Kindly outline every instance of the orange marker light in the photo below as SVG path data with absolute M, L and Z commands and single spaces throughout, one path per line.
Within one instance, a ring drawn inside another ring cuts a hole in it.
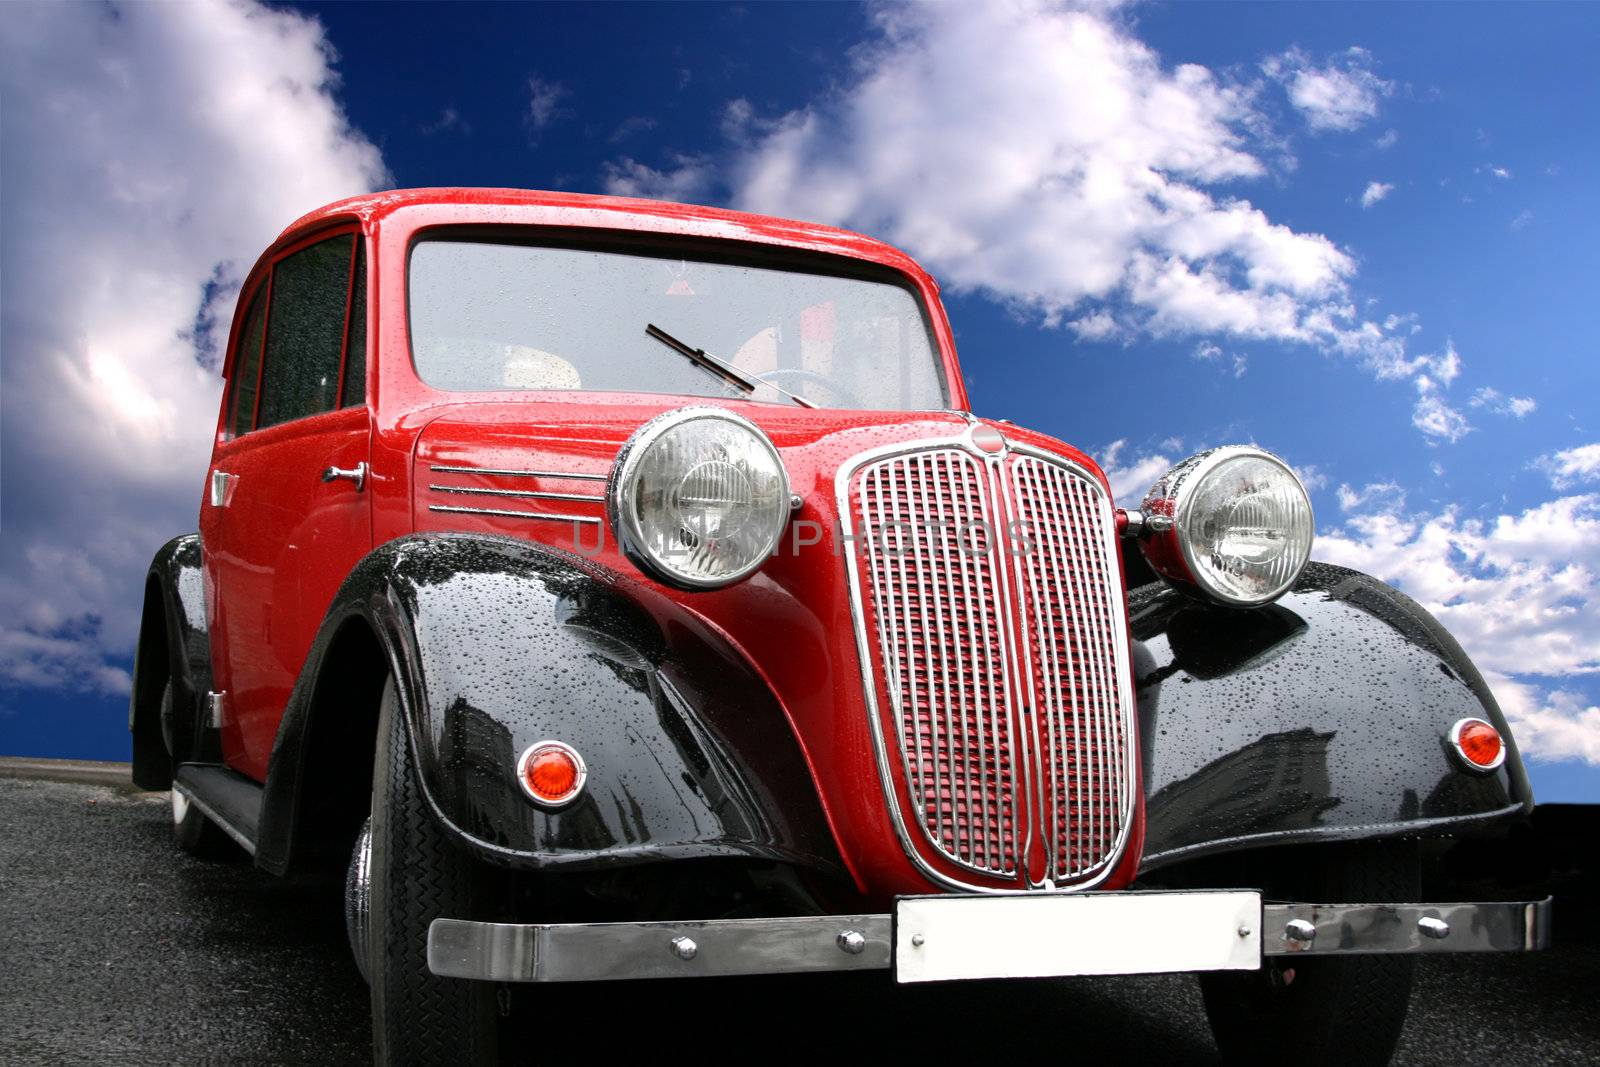
M 1499 768 L 1506 758 L 1506 746 L 1504 740 L 1494 726 L 1482 719 L 1468 718 L 1459 721 L 1451 728 L 1450 739 L 1454 750 L 1460 759 L 1469 769 L 1487 772 Z
M 529 747 L 520 757 L 517 767 L 517 778 L 526 796 L 542 806 L 553 808 L 564 806 L 576 798 L 583 789 L 587 775 L 585 764 L 578 752 L 567 744 L 554 740 L 545 740 Z

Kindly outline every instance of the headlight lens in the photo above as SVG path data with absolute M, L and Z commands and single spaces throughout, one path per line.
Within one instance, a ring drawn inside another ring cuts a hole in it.
M 1310 499 L 1294 471 L 1276 456 L 1259 449 L 1234 446 L 1201 453 L 1175 466 L 1153 486 L 1141 507 L 1147 518 L 1165 516 L 1173 520 L 1169 528 L 1154 533 L 1145 544 L 1145 553 L 1154 568 L 1165 577 L 1194 588 L 1220 603 L 1245 606 L 1261 604 L 1277 598 L 1293 584 L 1309 558 L 1314 529 Z
M 776 448 L 758 427 L 737 415 L 715 408 L 685 408 L 663 415 L 639 429 L 620 452 L 608 486 L 608 512 L 623 552 L 647 573 L 662 581 L 687 589 L 711 589 L 733 584 L 754 572 L 776 547 L 791 513 L 788 478 Z

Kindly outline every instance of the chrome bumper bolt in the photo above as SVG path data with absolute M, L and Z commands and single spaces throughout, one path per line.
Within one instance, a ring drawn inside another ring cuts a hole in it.
M 1285 925 L 1285 939 L 1292 941 L 1307 944 L 1315 940 L 1317 932 L 1315 925 L 1306 919 L 1291 919 Z
M 681 960 L 687 961 L 696 958 L 698 951 L 697 943 L 692 939 L 686 936 L 679 936 L 672 939 L 670 947 L 674 955 Z
M 1447 922 L 1439 918 L 1426 916 L 1418 919 L 1417 924 L 1419 930 L 1424 936 L 1434 939 L 1446 939 L 1450 933 L 1450 927 Z
M 859 931 L 852 929 L 848 929 L 839 933 L 836 940 L 839 948 L 847 954 L 858 955 L 864 951 L 866 943 L 865 936 Z

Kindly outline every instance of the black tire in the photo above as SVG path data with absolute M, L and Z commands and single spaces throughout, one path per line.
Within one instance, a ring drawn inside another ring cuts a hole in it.
M 1309 958 L 1273 957 L 1257 972 L 1217 972 L 1200 975 L 1202 994 L 1213 1034 L 1226 1062 L 1241 1064 L 1282 1064 L 1288 1058 L 1301 1065 L 1382 1065 L 1390 1062 L 1403 1028 L 1411 990 L 1414 958 L 1406 955 Z M 1414 842 L 1380 842 L 1340 848 L 1323 848 L 1302 856 L 1288 872 L 1263 872 L 1267 898 L 1324 903 L 1393 903 L 1419 899 L 1418 853 Z
M 491 983 L 436 977 L 427 969 L 426 948 L 429 926 L 438 917 L 471 918 L 476 865 L 439 827 L 421 794 L 405 724 L 391 678 L 383 692 L 374 765 L 371 826 L 369 964 L 375 1063 L 382 1065 L 478 1064 L 495 1062 L 497 1030 L 495 988 Z
M 205 860 L 236 860 L 244 857 L 244 852 L 223 830 L 173 786 L 172 793 L 174 839 L 179 848 L 186 853 Z M 172 720 L 173 685 L 169 678 L 163 691 L 160 709 L 161 722 L 166 723 Z M 174 752 L 173 757 L 175 767 L 178 757 Z

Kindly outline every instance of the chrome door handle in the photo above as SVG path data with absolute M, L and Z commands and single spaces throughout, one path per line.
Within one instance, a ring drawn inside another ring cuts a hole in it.
M 357 491 L 361 491 L 364 487 L 368 470 L 366 462 L 359 462 L 355 467 L 347 469 L 334 466 L 330 466 L 321 473 L 321 481 L 325 483 L 340 479 L 352 481 Z
M 211 475 L 209 497 L 210 504 L 214 507 L 226 507 L 232 498 L 239 477 L 220 470 L 213 470 Z

